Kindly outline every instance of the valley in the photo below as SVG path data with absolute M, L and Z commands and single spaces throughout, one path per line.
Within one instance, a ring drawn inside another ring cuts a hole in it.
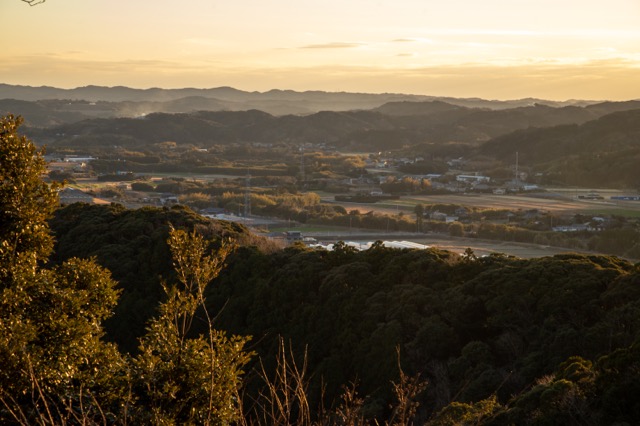
M 284 221 L 288 227 L 318 226 L 391 232 L 433 233 L 450 237 L 498 241 L 495 250 L 504 250 L 503 242 L 530 244 L 535 254 L 540 247 L 551 247 L 555 250 L 614 254 L 630 259 L 640 259 L 640 202 L 621 199 L 638 196 L 640 177 L 636 159 L 640 158 L 640 110 L 637 102 L 614 102 L 559 105 L 537 103 L 527 106 L 488 102 L 481 107 L 429 99 L 394 100 L 374 95 L 365 98 L 382 104 L 369 110 L 325 111 L 299 115 L 274 115 L 260 111 L 203 111 L 180 113 L 153 113 L 137 118 L 95 118 L 44 127 L 30 126 L 26 132 L 47 148 L 50 180 L 66 180 L 69 187 L 86 191 L 90 197 L 131 207 L 183 205 L 209 216 L 244 222 Z M 58 114 L 55 104 L 39 104 L 41 118 Z M 325 94 L 324 101 L 337 101 L 346 94 Z M 291 93 L 280 100 L 291 101 Z
M 1 0 L 3 46 L 0 55 L 0 425 L 95 426 L 553 426 L 640 425 L 640 4 L 639 0 L 529 1 L 260 1 Z

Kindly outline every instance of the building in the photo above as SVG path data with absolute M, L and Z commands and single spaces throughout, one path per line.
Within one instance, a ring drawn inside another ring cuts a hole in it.
M 286 231 L 285 234 L 286 239 L 288 243 L 292 243 L 298 241 L 302 241 L 303 239 L 301 231 Z
M 65 155 L 63 161 L 66 162 L 83 163 L 87 163 L 91 161 L 97 159 L 95 158 L 90 156 L 86 157 L 82 157 L 74 155 L 67 155 L 66 157 Z
M 78 189 L 68 187 L 59 191 L 59 203 L 62 205 L 67 205 L 75 203 L 100 204 L 108 204 L 111 202 L 96 198 Z
M 469 183 L 489 183 L 490 181 L 490 177 L 486 176 L 478 175 L 457 175 L 456 177 L 456 181 L 460 182 Z

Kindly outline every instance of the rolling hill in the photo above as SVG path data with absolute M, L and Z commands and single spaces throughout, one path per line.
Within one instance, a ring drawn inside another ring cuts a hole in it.
M 513 161 L 515 151 L 519 153 L 520 162 L 548 175 L 550 179 L 568 184 L 577 184 L 597 186 L 603 184 L 607 185 L 637 188 L 640 183 L 640 171 L 637 166 L 640 156 L 640 109 L 612 113 L 580 125 L 563 125 L 546 128 L 528 129 L 515 132 L 494 139 L 481 146 L 479 150 L 480 154 L 501 160 L 506 163 Z
M 468 108 L 436 101 L 389 103 L 372 110 L 336 111 L 323 111 L 312 114 L 276 116 L 259 110 L 237 111 L 201 111 L 186 113 L 154 113 L 135 118 L 112 118 L 90 119 L 39 130 L 31 129 L 32 134 L 36 139 L 53 146 L 81 146 L 104 145 L 116 138 L 122 146 L 140 146 L 167 141 L 174 141 L 180 144 L 192 144 L 205 147 L 215 144 L 258 142 L 265 143 L 329 143 L 340 149 L 371 151 L 395 149 L 402 146 L 428 142 L 433 143 L 459 142 L 475 145 L 518 131 L 535 132 L 534 128 L 552 128 L 559 125 L 580 125 L 613 111 L 640 107 L 640 103 L 611 103 L 580 107 L 570 106 L 558 108 L 542 105 L 499 110 Z

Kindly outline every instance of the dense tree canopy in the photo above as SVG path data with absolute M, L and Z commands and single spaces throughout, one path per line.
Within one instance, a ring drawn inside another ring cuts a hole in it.
M 223 332 L 214 330 L 209 316 L 205 334 L 198 336 L 187 336 L 190 327 L 177 325 L 192 322 L 196 309 L 204 305 L 203 291 L 219 271 L 229 250 L 213 251 L 202 235 L 176 230 L 171 231 L 169 243 L 178 281 L 176 285 L 164 284 L 168 298 L 160 307 L 158 317 L 150 321 L 146 333 L 140 336 L 140 352 L 136 357 L 123 356 L 114 345 L 103 340 L 103 321 L 111 316 L 116 305 L 119 291 L 109 272 L 91 259 L 70 258 L 53 265 L 47 265 L 53 242 L 46 220 L 57 205 L 57 188 L 41 181 L 45 166 L 43 158 L 30 141 L 17 133 L 21 120 L 8 115 L 0 123 L 0 306 L 0 424 L 194 424 L 226 424 L 241 417 L 238 397 L 241 369 L 250 356 L 243 349 L 246 339 L 226 336 Z
M 495 398 L 493 409 L 513 414 L 519 399 L 511 399 L 513 395 L 523 395 L 538 381 L 558 373 L 564 362 L 576 356 L 593 363 L 595 369 L 600 368 L 598 362 L 617 350 L 632 351 L 640 330 L 639 274 L 635 266 L 615 258 L 573 255 L 527 260 L 496 256 L 477 258 L 471 255 L 461 256 L 435 250 L 393 250 L 377 246 L 365 252 L 290 250 L 269 258 L 247 249 L 232 260 L 209 298 L 216 306 L 227 304 L 219 319 L 219 325 L 232 331 L 250 334 L 259 342 L 258 353 L 272 352 L 270 335 L 282 334 L 295 343 L 300 354 L 308 344 L 310 369 L 325 387 L 325 395 L 341 393 L 340 384 L 358 379 L 367 410 L 384 418 L 387 405 L 392 400 L 391 389 L 384 384 L 397 377 L 398 372 L 394 357 L 395 348 L 400 347 L 403 367 L 410 374 L 419 373 L 430 381 L 421 403 L 423 420 L 454 402 L 473 408 L 475 404 Z M 596 393 L 585 394 L 585 412 L 606 422 L 619 417 L 618 409 L 604 400 L 608 386 L 626 386 L 616 382 L 604 384 L 601 378 L 595 381 L 602 386 Z M 622 380 L 622 376 L 607 375 L 609 379 Z
M 483 424 L 526 424 L 529 417 L 542 421 L 580 424 L 587 415 L 601 423 L 620 420 L 638 421 L 637 404 L 625 396 L 625 391 L 634 392 L 634 363 L 626 363 L 636 351 L 640 327 L 640 276 L 636 266 L 615 257 L 568 255 L 526 260 L 499 255 L 476 257 L 471 250 L 462 256 L 439 250 L 393 250 L 376 243 L 371 249 L 360 253 L 341 243 L 331 252 L 295 247 L 274 251 L 243 245 L 227 259 L 228 266 L 206 293 L 209 312 L 217 312 L 216 326 L 232 334 L 253 335 L 252 348 L 261 356 L 261 364 L 268 372 L 275 371 L 282 350 L 279 337 L 290 343 L 294 360 L 306 357 L 309 381 L 306 394 L 313 411 L 323 398 L 327 407 L 340 402 L 347 383 L 355 383 L 362 398 L 361 414 L 366 418 L 388 419 L 396 396 L 390 383 L 399 380 L 397 352 L 399 348 L 401 368 L 410 376 L 419 375 L 430 383 L 420 397 L 416 420 L 438 424 L 454 424 L 465 419 Z M 77 205 L 65 208 L 54 222 L 61 240 L 73 247 L 74 228 L 83 229 L 88 223 L 99 224 L 100 212 L 115 208 Z M 246 379 L 248 400 L 258 399 L 264 390 L 259 374 L 250 373 Z M 152 271 L 158 266 L 147 265 L 145 255 L 137 264 L 120 264 L 121 270 Z M 137 237 L 130 233 L 113 252 L 125 252 Z M 141 273 L 135 281 L 127 281 L 125 292 L 134 292 L 145 280 Z M 567 376 L 564 370 L 570 366 L 587 371 L 587 382 L 578 375 Z M 117 231 L 120 222 L 136 217 L 130 212 L 113 220 L 108 228 Z M 156 214 L 193 215 L 187 210 L 155 210 Z M 123 307 L 122 319 L 134 314 L 132 307 Z M 555 402 L 539 399 L 556 391 Z M 196 325 L 195 330 L 206 333 L 206 328 Z
M 55 186 L 50 187 L 39 178 L 47 170 L 42 155 L 28 139 L 18 134 L 17 130 L 23 119 L 19 117 L 8 116 L 0 120 L 0 138 L 2 142 L 0 146 L 0 205 L 0 236 L 2 243 L 0 247 L 0 263 L 3 267 L 0 272 L 3 276 L 9 272 L 4 268 L 21 261 L 18 256 L 31 255 L 33 261 L 43 260 L 49 255 L 52 248 L 52 241 L 46 220 L 57 207 L 57 194 Z
M 101 322 L 110 315 L 117 299 L 115 284 L 108 272 L 92 261 L 71 259 L 53 268 L 42 267 L 50 253 L 53 243 L 46 220 L 57 205 L 57 189 L 41 181 L 40 176 L 46 167 L 41 152 L 36 151 L 32 143 L 17 133 L 21 119 L 9 116 L 1 120 L 0 147 L 0 214 L 2 218 L 0 233 L 0 362 L 3 366 L 0 376 L 0 400 L 6 409 L 0 412 L 0 419 L 6 421 L 11 418 L 27 422 L 35 421 L 45 413 L 48 421 L 56 423 L 73 416 L 94 416 L 98 409 L 93 402 L 99 400 L 105 408 L 120 396 L 110 383 L 104 380 L 103 369 L 110 369 L 116 374 L 123 369 L 122 360 L 114 347 L 100 340 L 103 334 Z M 72 407 L 76 400 L 86 402 L 86 411 L 79 413 Z

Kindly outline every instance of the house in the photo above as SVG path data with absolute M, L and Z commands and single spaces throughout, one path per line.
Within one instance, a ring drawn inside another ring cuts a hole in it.
M 455 215 L 463 217 L 468 215 L 470 212 L 470 210 L 468 208 L 464 207 L 459 207 L 455 209 Z
M 456 177 L 456 181 L 460 182 L 471 183 L 477 183 L 475 184 L 484 183 L 489 183 L 490 181 L 490 177 L 486 176 L 478 175 L 457 175 Z
M 298 241 L 302 241 L 303 239 L 301 231 L 286 231 L 285 233 L 285 237 L 288 243 L 292 243 Z
M 474 183 L 473 185 L 472 183 L 472 188 L 474 191 L 485 192 L 489 192 L 491 189 L 491 187 L 485 183 Z
M 455 168 L 460 167 L 464 165 L 465 161 L 463 158 L 464 157 L 458 157 L 460 158 L 449 160 L 447 163 L 450 167 Z
M 59 193 L 59 201 L 61 205 L 65 205 L 72 204 L 78 202 L 92 204 L 94 197 L 79 190 L 74 188 L 63 188 Z
M 432 173 L 428 174 L 422 176 L 425 178 L 431 180 L 438 179 L 442 177 L 442 174 L 437 174 Z
M 537 209 L 530 209 L 524 212 L 524 218 L 528 220 L 532 220 L 537 219 L 545 215 L 544 214 L 544 213 Z
M 176 195 L 169 193 L 163 193 L 165 194 L 161 194 L 160 199 L 161 204 L 166 205 L 178 204 L 179 202 L 178 198 Z
M 551 229 L 555 232 L 574 232 L 590 230 L 587 224 L 573 224 L 575 225 L 559 226 L 554 227 Z
M 74 188 L 67 187 L 59 191 L 59 201 L 60 205 L 67 205 L 80 202 L 80 203 L 95 204 L 109 204 L 109 202 L 101 199 L 95 198 L 93 196 L 82 191 Z
M 200 210 L 200 214 L 213 216 L 218 215 L 225 213 L 225 209 L 224 208 L 216 207 L 208 207 Z
M 64 162 L 85 163 L 87 163 L 91 161 L 97 159 L 95 158 L 90 156 L 86 157 L 82 157 L 74 155 L 66 155 L 68 156 L 64 156 Z
M 429 216 L 431 220 L 440 221 L 445 221 L 448 214 L 440 212 L 436 211 L 437 212 L 432 212 Z

